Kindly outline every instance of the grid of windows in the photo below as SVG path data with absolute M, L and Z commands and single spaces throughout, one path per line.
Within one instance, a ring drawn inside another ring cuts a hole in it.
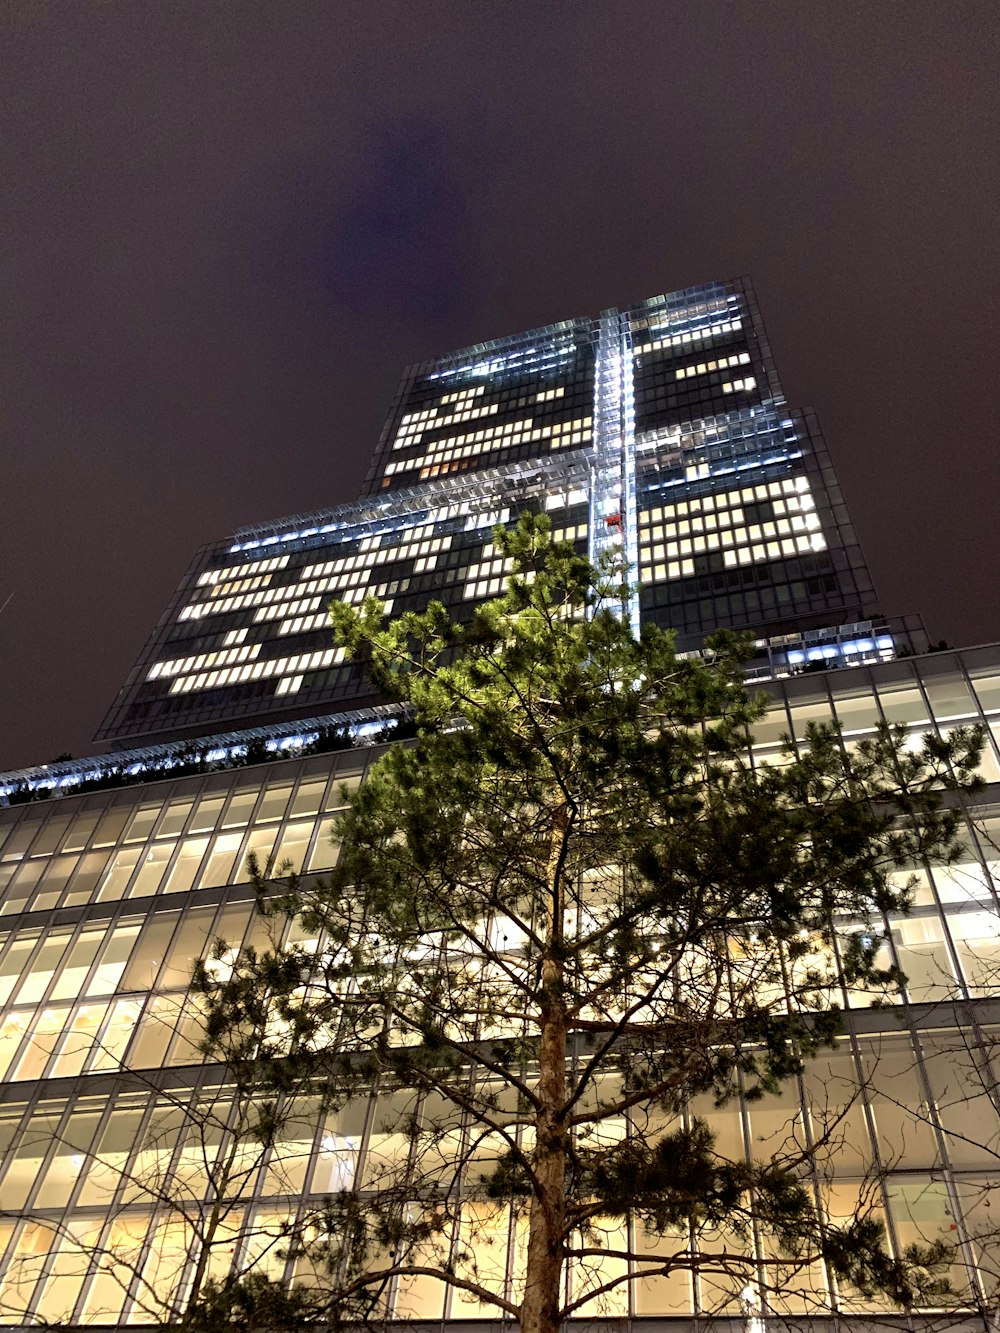
M 508 461 L 587 447 L 592 439 L 594 336 L 590 320 L 580 320 L 526 333 L 409 368 L 403 376 L 367 481 L 367 494 L 468 470 L 478 471 Z
M 250 849 L 312 870 L 330 864 L 329 823 L 345 783 L 358 782 L 375 751 L 348 752 L 0 810 L 0 1062 L 6 1093 L 0 1101 L 0 1300 L 49 1320 L 143 1318 L 138 1281 L 120 1282 L 94 1255 L 116 1253 L 161 1282 L 179 1280 L 189 1238 L 135 1182 L 171 1173 L 208 1200 L 204 1145 L 190 1130 L 210 1105 L 215 1125 L 231 1123 L 233 1092 L 215 1083 L 196 1049 L 199 1016 L 184 993 L 192 961 L 219 935 L 234 948 L 264 941 L 240 867 Z M 875 1159 L 890 1169 L 873 1202 L 897 1251 L 911 1241 L 962 1240 L 951 1275 L 957 1291 L 977 1286 L 961 1260 L 976 1258 L 977 1235 L 988 1228 L 986 1180 L 1000 1154 L 1000 1118 L 977 1071 L 988 1066 L 1000 1032 L 991 1003 L 1000 964 L 1000 649 L 946 653 L 770 683 L 771 709 L 754 730 L 754 762 L 781 763 L 781 736 L 803 739 L 809 722 L 838 720 L 849 748 L 883 719 L 904 724 L 915 742 L 929 730 L 983 719 L 989 728 L 982 801 L 968 810 L 967 854 L 946 868 L 918 867 L 913 914 L 890 922 L 883 953 L 908 979 L 891 1023 L 864 992 L 848 994 L 849 1028 L 836 1047 L 810 1062 L 802 1080 L 748 1105 L 699 1105 L 727 1152 L 761 1158 L 799 1124 L 835 1137 L 836 1151 L 818 1187 L 832 1217 L 848 1216 L 872 1190 L 868 1168 Z M 231 1213 L 232 1240 L 223 1260 L 271 1245 L 276 1272 L 288 1261 L 278 1255 L 280 1224 L 336 1188 L 376 1189 L 381 1171 L 407 1149 L 406 1124 L 438 1109 L 384 1088 L 325 1117 L 305 1102 L 272 1155 L 249 1174 Z M 709 1272 L 683 1270 L 580 1307 L 581 1315 L 635 1316 L 716 1311 L 722 1297 Z M 466 1221 L 488 1224 L 495 1261 L 484 1266 L 499 1290 L 516 1291 L 524 1223 L 501 1206 L 487 1217 L 470 1204 Z M 479 1312 L 429 1278 L 386 1290 L 384 1313 L 424 1318 L 474 1316 Z M 792 1282 L 775 1313 L 792 1315 L 828 1308 L 836 1294 L 821 1271 Z M 585 1295 L 611 1272 L 598 1260 L 569 1274 L 573 1290 Z M 151 1070 L 146 1085 L 109 1095 L 116 1068 Z M 655 1252 L 658 1242 L 630 1224 L 629 1245 L 634 1255 Z M 447 1248 L 433 1247 L 432 1267 L 454 1260 Z M 969 1004 L 983 1005 L 980 1020 L 969 1022 Z
M 175 701 L 192 721 L 204 715 L 189 705 L 201 695 L 210 709 L 237 715 L 262 708 L 262 700 L 303 699 L 314 712 L 318 706 L 306 698 L 360 698 L 367 690 L 358 672 L 344 664 L 344 652 L 330 644 L 328 605 L 334 599 L 358 605 L 368 596 L 379 597 L 389 613 L 421 608 L 432 595 L 459 608 L 502 590 L 502 582 L 476 572 L 488 564 L 489 535 L 494 524 L 511 522 L 516 512 L 510 502 L 485 509 L 458 504 L 442 518 L 425 507 L 411 522 L 383 533 L 341 531 L 328 538 L 318 535 L 301 542 L 299 550 L 261 561 L 248 552 L 229 551 L 238 563 L 219 564 L 217 551 L 211 554 L 213 567 L 188 579 L 167 634 L 159 634 L 152 661 L 142 668 L 133 715 Z M 547 494 L 543 503 L 559 534 L 571 532 L 586 550 L 586 526 L 574 521 L 586 503 L 582 491 Z M 257 572 L 243 578 L 247 567 Z
M 633 354 L 636 358 L 658 351 L 673 351 L 679 349 L 699 348 L 711 341 L 743 330 L 743 319 L 737 319 L 712 320 L 695 329 L 687 329 L 682 332 L 660 336 L 651 333 L 649 338 L 634 347 Z M 635 320 L 632 327 L 638 331 L 639 325 Z
M 797 476 L 652 507 L 639 513 L 640 578 L 661 581 L 683 577 L 710 568 L 725 569 L 827 549 L 807 477 Z
M 483 549 L 481 561 L 469 566 L 464 594 L 466 598 L 478 600 L 499 596 L 505 589 L 512 570 L 512 562 L 502 556 L 492 543 L 488 543 Z M 588 528 L 586 523 L 563 527 L 554 527 L 551 534 L 554 541 L 569 541 L 581 545 L 586 541 Z
M 633 344 L 635 428 L 640 433 L 683 422 L 692 426 L 707 418 L 731 413 L 734 408 L 782 398 L 752 294 L 745 282 L 713 284 L 651 299 L 631 308 L 629 312 Z
M 696 428 L 673 424 L 637 436 L 638 513 L 636 553 L 642 617 L 679 631 L 683 647 L 696 647 L 705 635 L 718 627 L 749 628 L 766 635 L 868 619 L 874 598 L 865 563 L 852 530 L 815 420 L 774 403 L 697 423 Z
M 384 567 L 398 561 L 414 561 L 413 572 L 418 573 L 435 567 L 435 553 L 449 549 L 452 539 L 451 534 L 433 536 L 433 525 L 415 525 L 400 537 L 387 536 L 363 537 L 355 542 L 348 542 L 348 552 L 332 559 L 302 565 L 295 569 L 296 579 L 272 585 L 268 579 L 253 580 L 257 587 L 248 591 L 243 580 L 232 580 L 231 571 L 218 571 L 219 582 L 211 586 L 207 598 L 202 590 L 206 580 L 199 579 L 199 597 L 180 610 L 178 621 L 191 621 L 252 608 L 254 623 L 276 621 L 282 625 L 289 616 L 320 609 L 333 598 L 360 601 L 380 586 L 373 576 Z M 149 679 L 177 673 L 160 662 L 150 672 Z M 503 513 L 496 521 L 505 521 L 509 513 Z M 235 596 L 229 592 L 233 587 L 241 589 Z
M 327 811 L 343 806 L 341 787 L 357 781 L 361 763 L 354 757 L 346 768 L 323 759 L 311 760 L 296 784 L 288 768 L 277 768 L 265 783 L 259 769 L 247 770 L 247 777 L 226 773 L 147 787 L 131 787 L 60 803 L 58 810 L 39 803 L 0 810 L 0 917 L 209 889 L 232 883 L 253 851 L 261 862 L 291 863 L 295 870 L 313 871 L 330 864 Z
M 749 353 L 742 352 L 731 356 L 707 361 L 688 366 L 682 367 L 675 371 L 675 376 L 678 380 L 702 375 L 731 367 L 750 363 Z
M 757 377 L 753 375 L 734 376 L 730 369 L 721 369 L 723 365 L 743 366 L 750 363 L 750 354 L 744 350 L 713 358 L 717 370 L 698 369 L 711 363 L 704 361 L 678 366 L 676 357 L 648 357 L 636 361 L 635 392 L 635 413 L 636 429 L 641 432 L 677 422 L 689 422 L 732 411 L 734 406 L 759 403 L 761 399 Z
M 419 481 L 459 470 L 481 456 L 497 457 L 508 450 L 547 443 L 548 449 L 581 448 L 590 443 L 592 419 L 589 415 L 557 421 L 536 420 L 533 410 L 536 404 L 553 402 L 565 396 L 565 387 L 542 391 L 523 401 L 517 400 L 523 414 L 500 422 L 482 421 L 497 415 L 502 407 L 499 401 L 487 401 L 487 386 L 482 384 L 442 397 L 441 406 L 403 415 L 391 447 L 394 452 L 403 450 L 403 456 L 385 464 L 383 487 L 395 473 L 418 473 Z M 456 425 L 461 427 L 456 434 L 452 429 Z
M 319 758 L 81 798 L 71 798 L 53 807 L 30 806 L 2 811 L 3 842 L 0 867 L 0 1083 L 101 1072 L 120 1067 L 149 1069 L 197 1062 L 198 1012 L 186 993 L 192 963 L 220 936 L 239 948 L 249 927 L 248 943 L 261 944 L 266 928 L 256 917 L 244 867 L 250 853 L 278 870 L 311 873 L 330 867 L 337 854 L 330 836 L 333 813 L 344 804 L 344 793 L 361 780 L 366 754 L 348 752 L 337 759 Z M 56 911 L 60 925 L 48 924 Z
M 116 1255 L 123 1268 L 145 1258 L 145 1275 L 174 1283 L 184 1270 L 184 1250 L 192 1238 L 181 1225 L 168 1229 L 138 1184 L 123 1189 L 122 1180 L 139 1182 L 170 1173 L 192 1184 L 204 1170 L 205 1146 L 189 1127 L 209 1115 L 222 1128 L 234 1118 L 233 1089 L 202 1083 L 195 1090 L 158 1098 L 152 1090 L 114 1100 L 84 1096 L 71 1107 L 52 1099 L 11 1101 L 3 1109 L 0 1131 L 10 1146 L 5 1183 L 11 1205 L 31 1212 L 31 1221 L 0 1223 L 0 1265 L 7 1263 L 0 1296 L 8 1308 L 27 1305 L 54 1323 L 76 1315 L 94 1321 L 146 1322 L 138 1297 L 142 1286 L 116 1283 L 94 1258 L 95 1251 Z M 840 1160 L 835 1178 L 824 1182 L 823 1198 L 831 1218 L 843 1218 L 872 1202 L 863 1176 L 874 1151 L 895 1162 L 905 1148 L 907 1168 L 889 1175 L 885 1189 L 876 1193 L 874 1213 L 887 1224 L 892 1246 L 954 1240 L 957 1227 L 972 1236 L 989 1221 L 977 1183 L 997 1145 L 995 1112 L 984 1095 L 977 1110 L 987 1128 L 981 1145 L 971 1145 L 948 1107 L 951 1089 L 971 1055 L 961 1032 L 945 1025 L 921 1040 L 905 1032 L 856 1036 L 814 1061 L 798 1096 L 793 1087 L 745 1108 L 693 1107 L 711 1123 L 725 1152 L 759 1158 L 785 1140 L 791 1124 L 806 1119 L 818 1130 L 839 1120 Z M 330 1189 L 371 1187 L 406 1151 L 408 1122 L 434 1113 L 425 1102 L 389 1091 L 324 1117 L 306 1104 L 256 1171 L 231 1214 L 231 1244 L 224 1248 L 223 1267 L 266 1245 L 275 1251 L 268 1269 L 276 1276 L 307 1278 L 308 1267 L 281 1254 L 281 1222 L 306 1215 Z M 636 1283 L 630 1298 L 624 1289 L 580 1308 L 581 1318 L 728 1312 L 719 1303 L 729 1297 L 706 1266 L 693 1277 L 688 1270 Z M 517 1293 L 523 1259 L 524 1221 L 505 1208 L 469 1204 L 466 1222 L 488 1224 L 495 1241 L 480 1240 L 488 1260 L 479 1266 L 479 1279 L 507 1296 Z M 414 1318 L 473 1317 L 481 1312 L 431 1278 L 391 1286 L 378 1313 Z M 821 1271 L 789 1281 L 775 1313 L 792 1315 L 827 1310 L 835 1294 Z M 661 1243 L 638 1227 L 597 1221 L 607 1244 L 627 1235 L 637 1256 L 677 1244 L 669 1237 Z M 570 1267 L 571 1290 L 584 1296 L 612 1274 L 611 1262 Z M 942 1176 L 942 1141 L 953 1155 L 951 1176 L 964 1181 L 964 1210 Z M 890 1097 L 869 1092 L 857 1101 L 857 1087 L 876 1074 L 894 1089 Z M 428 1267 L 442 1267 L 454 1259 L 447 1244 L 430 1246 Z M 969 1276 L 959 1259 L 950 1272 L 956 1291 L 968 1291 Z M 668 1128 L 667 1118 L 642 1124 L 651 1135 Z M 72 1208 L 73 1228 L 58 1221 L 66 1207 Z M 853 1311 L 879 1309 L 876 1302 L 857 1301 Z M 995 1042 L 998 1029 L 989 1026 L 982 1036 Z M 220 1128 L 213 1149 L 226 1141 Z

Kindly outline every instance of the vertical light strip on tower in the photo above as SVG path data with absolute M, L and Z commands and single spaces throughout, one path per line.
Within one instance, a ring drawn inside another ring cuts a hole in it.
M 606 552 L 620 552 L 627 565 L 628 599 L 621 613 L 628 616 L 634 634 L 639 632 L 639 608 L 637 582 L 638 558 L 634 453 L 634 406 L 631 338 L 628 319 L 612 308 L 601 313 L 599 322 L 594 387 L 593 436 L 593 463 L 590 505 L 590 558 L 595 564 Z
M 635 427 L 633 365 L 633 349 L 630 318 L 622 313 L 620 319 L 619 340 L 621 373 L 620 390 L 622 500 L 622 533 L 623 549 L 627 567 L 626 576 L 629 590 L 627 611 L 633 634 L 638 639 L 640 631 L 640 607 L 638 582 L 639 566 L 639 551 L 637 509 L 637 490 L 635 456 Z

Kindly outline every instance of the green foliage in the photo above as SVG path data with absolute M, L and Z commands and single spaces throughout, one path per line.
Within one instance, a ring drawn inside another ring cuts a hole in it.
M 211 1279 L 206 1282 L 199 1299 L 188 1310 L 179 1322 L 172 1320 L 161 1326 L 165 1329 L 180 1329 L 187 1333 L 218 1333 L 222 1330 L 237 1328 L 253 1329 L 258 1333 L 290 1333 L 314 1321 L 317 1312 L 308 1292 L 300 1287 L 289 1287 L 262 1274 L 251 1273 L 244 1276 L 234 1276 L 222 1281 Z
M 885 1251 L 882 1224 L 873 1217 L 855 1218 L 839 1230 L 830 1230 L 823 1238 L 823 1255 L 838 1278 L 848 1283 L 863 1296 L 885 1295 L 894 1303 L 904 1308 L 938 1305 L 953 1293 L 947 1280 L 936 1275 L 953 1256 L 942 1240 L 926 1246 L 913 1244 L 906 1247 L 900 1260 L 892 1260 Z
M 876 965 L 886 912 L 907 910 L 908 891 L 897 875 L 922 859 L 957 856 L 957 817 L 940 803 L 941 786 L 971 789 L 981 737 L 972 729 L 908 750 L 903 729 L 887 727 L 847 752 L 835 728 L 814 725 L 780 765 L 753 767 L 747 738 L 766 705 L 744 687 L 745 640 L 719 633 L 704 658 L 679 656 L 672 634 L 648 626 L 636 641 L 619 609 L 628 592 L 613 560 L 595 570 L 567 544 L 551 544 L 545 519 L 523 518 L 514 532 L 496 530 L 493 542 L 513 567 L 507 593 L 457 625 L 438 603 L 386 623 L 380 603 L 331 608 L 336 637 L 412 720 L 413 739 L 389 748 L 351 800 L 334 833 L 343 848 L 336 870 L 322 881 L 257 877 L 262 901 L 323 941 L 318 953 L 299 947 L 241 959 L 210 1013 L 209 1041 L 233 1041 L 236 1059 L 263 1062 L 280 1093 L 283 1061 L 300 1075 L 312 1063 L 330 1101 L 371 1078 L 401 1105 L 393 1127 L 408 1146 L 373 1176 L 368 1195 L 337 1195 L 305 1246 L 325 1270 L 332 1310 L 366 1298 L 374 1315 L 388 1276 L 430 1271 L 534 1329 L 553 1329 L 575 1306 L 559 1307 L 561 1274 L 600 1217 L 636 1216 L 654 1234 L 757 1225 L 785 1255 L 827 1259 L 844 1280 L 909 1306 L 934 1282 L 932 1253 L 889 1259 L 876 1224 L 833 1228 L 816 1212 L 809 1180 L 816 1147 L 777 1144 L 766 1165 L 726 1160 L 705 1122 L 688 1114 L 693 1099 L 772 1094 L 837 1033 L 843 980 L 873 989 L 895 987 L 899 974 Z M 486 1219 L 511 1202 L 528 1223 L 527 1286 L 515 1301 L 479 1279 L 475 1255 L 457 1254 L 452 1241 L 463 1197 Z M 736 1291 L 754 1274 L 751 1260 L 726 1256 Z M 271 1014 L 278 1039 L 259 1040 Z

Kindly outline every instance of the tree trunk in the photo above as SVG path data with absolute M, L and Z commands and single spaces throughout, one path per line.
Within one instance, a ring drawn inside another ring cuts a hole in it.
M 567 1028 L 563 987 L 563 866 L 570 816 L 564 803 L 555 811 L 548 868 L 550 916 L 545 955 L 542 961 L 538 1093 L 541 1105 L 536 1116 L 535 1187 L 530 1206 L 524 1294 L 520 1317 L 521 1333 L 556 1333 L 558 1328 L 565 1239 L 566 1177 L 569 1141 L 563 1118 L 566 1089 Z

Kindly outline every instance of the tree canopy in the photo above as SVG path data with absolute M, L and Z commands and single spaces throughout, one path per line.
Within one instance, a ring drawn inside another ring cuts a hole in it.
M 878 1219 L 865 1211 L 838 1225 L 824 1215 L 815 1188 L 817 1161 L 832 1149 L 832 1129 L 796 1122 L 763 1162 L 725 1153 L 701 1108 L 769 1095 L 837 1034 L 847 986 L 890 994 L 900 977 L 877 962 L 887 914 L 907 909 L 909 866 L 957 855 L 957 819 L 940 801 L 942 787 L 971 787 L 980 738 L 970 729 L 911 748 L 894 728 L 847 748 L 834 727 L 815 726 L 775 764 L 752 763 L 747 740 L 766 705 L 744 685 L 745 641 L 719 633 L 700 655 L 679 655 L 672 634 L 648 626 L 637 640 L 619 609 L 628 592 L 613 560 L 596 570 L 568 544 L 551 543 L 546 520 L 528 516 L 493 540 L 511 570 L 507 593 L 457 624 L 438 603 L 387 622 L 378 601 L 332 607 L 335 635 L 384 693 L 407 707 L 416 726 L 413 740 L 390 747 L 355 794 L 334 833 L 342 849 L 334 872 L 320 879 L 258 875 L 264 910 L 293 914 L 312 943 L 241 958 L 227 978 L 201 977 L 216 1042 L 265 983 L 272 1025 L 251 1054 L 272 1061 L 278 1093 L 288 1034 L 333 1108 L 374 1087 L 386 1120 L 372 1127 L 365 1178 L 330 1196 L 293 1243 L 314 1274 L 294 1316 L 339 1321 L 380 1315 L 390 1283 L 447 1282 L 471 1314 L 501 1313 L 529 1333 L 552 1333 L 568 1315 L 596 1311 L 629 1281 L 694 1269 L 727 1301 L 765 1300 L 791 1273 L 821 1262 L 838 1281 L 906 1306 L 939 1296 L 933 1250 L 888 1254 Z M 497 1271 L 489 1238 L 515 1234 L 516 1272 Z

